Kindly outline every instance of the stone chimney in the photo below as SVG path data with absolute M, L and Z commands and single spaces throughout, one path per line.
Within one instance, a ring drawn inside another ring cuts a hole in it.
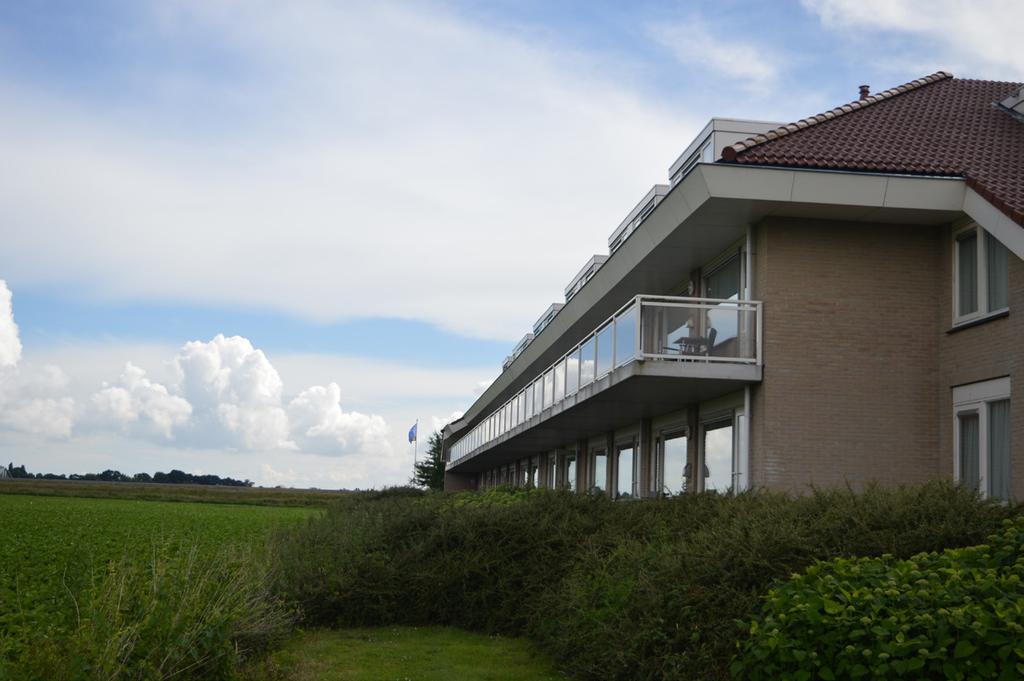
M 870 94 L 870 85 L 864 84 L 859 86 L 859 99 L 864 100 L 868 98 Z

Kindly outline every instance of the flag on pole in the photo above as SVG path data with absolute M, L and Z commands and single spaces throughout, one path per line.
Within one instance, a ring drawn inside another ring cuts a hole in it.
M 408 442 L 411 443 L 417 440 L 417 432 L 418 422 L 413 425 L 409 431 L 408 436 Z

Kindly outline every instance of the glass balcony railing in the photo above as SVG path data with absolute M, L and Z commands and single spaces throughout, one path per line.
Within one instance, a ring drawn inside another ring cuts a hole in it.
M 499 408 L 485 418 L 452 446 L 450 459 L 453 464 L 605 377 L 615 369 L 635 361 L 657 361 L 687 363 L 720 363 L 761 364 L 761 302 L 755 301 L 639 295 L 635 297 Z

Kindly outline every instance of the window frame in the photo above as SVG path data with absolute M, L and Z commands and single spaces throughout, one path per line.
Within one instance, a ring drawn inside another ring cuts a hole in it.
M 561 456 L 559 461 L 560 473 L 559 475 L 562 488 L 575 493 L 579 490 L 578 478 L 579 470 L 579 451 L 572 450 Z M 570 476 L 570 468 L 573 472 Z
M 703 471 L 706 466 L 705 440 L 708 431 L 724 427 L 732 427 L 731 462 L 729 494 L 739 494 L 749 489 L 749 444 L 745 439 L 745 420 L 747 416 L 743 405 L 706 414 L 699 419 L 697 433 L 697 460 L 695 473 L 692 477 L 694 490 L 699 494 L 707 491 Z
M 961 416 L 974 414 L 978 415 L 978 426 L 979 492 L 982 498 L 987 499 L 991 496 L 991 482 L 989 474 L 991 463 L 991 452 L 989 446 L 989 404 L 1011 400 L 1011 384 L 1009 376 L 953 387 L 953 480 L 959 484 L 962 478 L 961 465 Z M 1011 426 L 1011 465 L 1012 463 L 1012 424 Z
M 989 309 L 988 280 L 988 236 L 998 241 L 996 237 L 977 224 L 973 222 L 953 231 L 952 266 L 953 271 L 952 294 L 952 324 L 956 327 L 1003 314 L 1009 310 L 1009 300 L 1006 306 L 996 309 Z M 975 281 L 976 309 L 972 312 L 960 314 L 960 243 L 965 235 L 974 231 L 976 248 Z
M 611 458 L 606 447 L 593 448 L 589 453 L 590 470 L 588 476 L 589 481 L 588 490 L 592 492 L 597 491 L 601 493 L 610 495 L 611 480 L 610 463 Z M 598 457 L 604 457 L 603 473 L 604 477 L 604 486 L 599 488 L 597 476 L 599 468 L 598 463 Z
M 690 441 L 690 430 L 687 424 L 673 424 L 660 429 L 655 439 L 655 455 L 651 474 L 653 479 L 654 495 L 659 497 L 685 495 L 688 490 L 686 468 L 688 464 Z M 665 445 L 666 441 L 685 437 L 687 444 L 687 449 L 684 455 L 684 470 L 682 482 L 682 488 L 678 494 L 666 491 L 665 477 Z
M 640 463 L 639 438 L 635 436 L 619 439 L 615 442 L 614 451 L 614 461 L 608 485 L 608 492 L 614 500 L 623 500 L 622 492 L 619 488 L 620 464 L 621 453 L 625 450 L 632 450 L 632 455 L 630 465 L 631 474 L 629 495 L 625 500 L 641 498 L 639 481 Z

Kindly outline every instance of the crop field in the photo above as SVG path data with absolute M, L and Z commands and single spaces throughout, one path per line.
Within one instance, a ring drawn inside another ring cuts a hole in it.
M 353 494 L 352 492 L 308 489 L 240 487 L 188 484 L 166 484 L 152 483 L 19 479 L 0 479 L 0 495 L 9 494 L 135 499 L 157 501 L 268 505 L 277 506 L 323 506 L 330 502 Z
M 0 493 L 0 632 L 0 659 L 15 653 L 30 639 L 61 628 L 70 618 L 76 606 L 76 595 L 88 591 L 91 583 L 118 562 L 129 561 L 145 562 L 155 555 L 172 556 L 186 551 L 207 554 L 229 547 L 257 544 L 274 524 L 299 522 L 321 511 L 314 508 L 152 501 L 118 498 L 87 498 Z

